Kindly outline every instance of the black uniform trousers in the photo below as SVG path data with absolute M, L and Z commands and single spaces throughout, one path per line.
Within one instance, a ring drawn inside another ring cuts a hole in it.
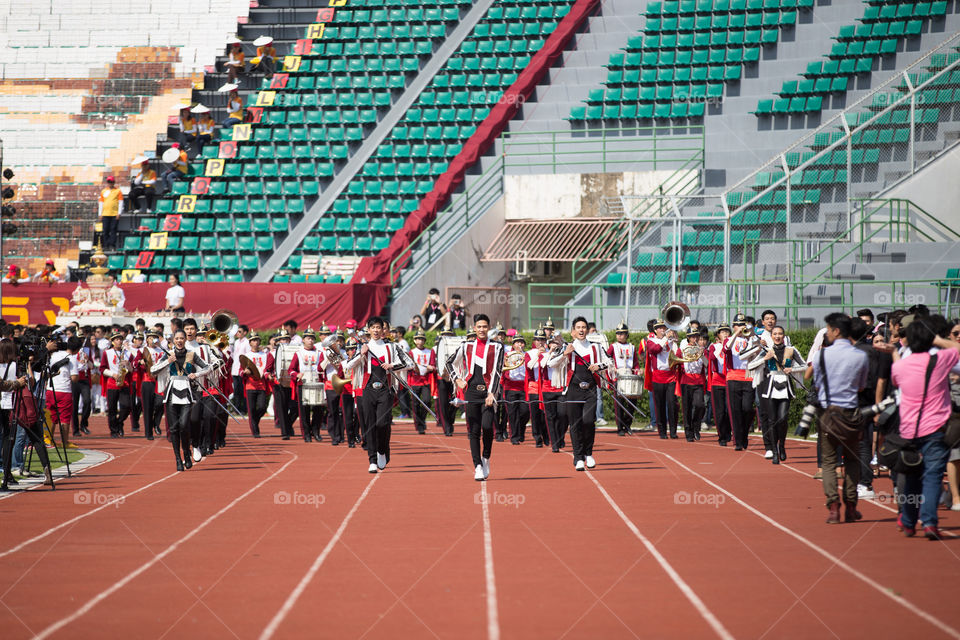
M 191 444 L 192 416 L 194 407 L 198 407 L 199 403 L 195 402 L 191 404 L 180 404 L 166 403 L 166 418 L 167 426 L 176 458 L 180 461 L 180 452 L 182 448 L 184 458 L 189 458 L 191 454 Z
M 124 431 L 124 423 L 130 413 L 130 399 L 131 395 L 128 386 L 120 389 L 107 389 L 107 403 L 108 423 L 111 435 L 114 436 L 123 435 Z
M 526 397 L 523 391 L 513 390 L 505 390 L 506 408 L 510 430 L 510 434 L 511 442 L 520 444 L 524 441 L 527 424 L 530 416 L 530 408 L 526 401 Z
M 766 419 L 764 423 L 763 440 L 765 449 L 774 452 L 775 457 L 779 455 L 780 448 L 785 446 L 788 427 L 787 421 L 791 402 L 791 398 L 775 399 L 760 397 L 759 405 Z
M 508 419 L 507 410 L 507 406 L 502 402 L 503 398 L 501 390 L 501 396 L 497 400 L 495 415 L 495 435 L 497 441 L 504 441 L 507 436 Z
M 343 418 L 342 422 L 348 444 L 351 448 L 359 439 L 357 426 L 359 421 L 355 405 L 354 396 L 350 393 L 345 392 L 340 395 L 341 411 Z
M 243 385 L 243 380 L 242 376 L 232 376 L 233 386 L 232 402 L 238 411 L 242 414 L 247 413 L 247 408 L 245 392 Z
M 415 386 L 411 385 L 409 390 L 424 403 L 417 402 L 415 398 L 411 398 L 412 402 L 410 409 L 413 414 L 414 425 L 417 432 L 421 434 L 425 433 L 426 425 L 427 407 L 429 407 L 431 402 L 430 385 L 419 385 Z
M 743 449 L 748 447 L 748 432 L 753 419 L 754 405 L 754 389 L 750 380 L 731 380 L 727 379 L 727 397 L 730 420 L 735 445 Z
M 148 439 L 153 439 L 155 433 L 160 433 L 159 426 L 162 414 L 163 406 L 162 398 L 156 394 L 156 382 L 152 381 L 145 381 L 141 383 L 141 401 L 143 409 L 143 417 L 145 436 Z
M 132 431 L 140 431 L 140 420 L 143 410 L 141 401 L 135 391 L 135 387 L 131 384 L 129 393 L 130 395 L 130 413 L 132 425 Z
M 541 445 L 545 442 L 550 443 L 550 435 L 547 431 L 547 420 L 543 413 L 543 409 L 540 408 L 540 396 L 535 393 L 532 393 L 527 396 L 527 405 L 530 410 L 530 430 L 533 434 L 533 440 L 535 444 Z
M 711 389 L 711 394 L 714 423 L 716 427 L 718 435 L 718 442 L 723 443 L 728 443 L 731 439 L 731 430 L 727 402 L 727 386 L 713 385 Z
M 548 434 L 551 446 L 554 451 L 558 451 L 564 444 L 568 423 L 568 416 L 562 404 L 563 398 L 562 393 L 558 392 L 542 392 L 544 406 L 544 410 Z
M 340 400 L 342 396 L 331 389 L 325 391 L 327 402 L 327 417 L 327 430 L 334 446 L 344 441 L 344 423 L 342 409 Z
M 388 463 L 390 458 L 390 442 L 394 396 L 389 384 L 385 382 L 380 382 L 383 386 L 377 389 L 373 387 L 376 382 L 369 382 L 365 387 L 362 394 L 363 408 L 363 417 L 365 421 L 364 434 L 370 463 L 377 463 L 377 453 L 385 455 Z
M 686 438 L 689 441 L 699 440 L 701 424 L 705 413 L 704 390 L 703 385 L 693 385 L 681 384 L 681 397 L 684 429 Z
M 653 386 L 652 393 L 654 397 L 655 406 L 658 430 L 660 437 L 666 437 L 668 425 L 670 437 L 676 437 L 678 420 L 675 398 L 676 382 L 663 383 L 653 382 Z
M 635 411 L 632 407 L 630 403 L 635 404 L 634 399 L 626 398 L 617 392 L 615 396 L 617 401 L 614 404 L 614 411 L 618 434 L 625 433 L 630 433 L 632 424 L 634 420 Z
M 452 435 L 454 431 L 454 422 L 456 414 L 456 407 L 451 403 L 455 396 L 454 386 L 452 382 L 440 378 L 437 383 L 438 392 L 437 405 L 437 414 L 441 421 L 441 426 L 445 435 Z
M 247 409 L 248 421 L 252 437 L 258 438 L 261 436 L 260 429 L 260 422 L 267 409 L 268 399 L 266 390 L 261 390 L 247 389 L 244 398 Z
M 310 442 L 312 437 L 319 442 L 322 440 L 320 433 L 320 428 L 323 421 L 324 413 L 324 407 L 320 405 L 304 405 L 302 394 L 298 392 L 297 406 L 299 410 L 300 428 L 302 436 L 306 442 Z
M 274 417 L 276 424 L 281 429 L 281 435 L 283 439 L 289 439 L 293 434 L 293 429 L 292 422 L 290 418 L 290 407 L 293 403 L 291 397 L 291 388 L 278 385 L 273 389 L 274 405 Z
M 77 435 L 81 429 L 87 429 L 89 422 L 89 418 L 92 409 L 91 402 L 91 388 L 90 381 L 83 379 L 73 383 L 71 388 L 72 396 L 72 408 L 71 425 L 73 434 Z M 80 408 L 81 397 L 83 401 L 83 406 L 82 411 Z
M 565 397 L 565 407 L 568 420 L 573 451 L 574 465 L 578 461 L 584 460 L 585 456 L 592 456 L 596 431 L 595 423 L 597 403 L 596 384 L 589 384 L 587 388 L 581 389 L 575 382 L 568 387 Z
M 496 405 L 487 407 L 485 403 L 487 391 L 476 391 L 475 384 L 472 389 L 468 385 L 464 396 L 467 403 L 464 408 L 467 424 L 468 437 L 474 466 L 480 465 L 483 458 L 489 459 L 491 455 L 494 432 L 495 411 Z

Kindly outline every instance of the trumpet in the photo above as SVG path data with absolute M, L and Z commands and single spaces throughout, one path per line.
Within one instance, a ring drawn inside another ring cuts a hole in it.
M 214 329 L 205 333 L 204 337 L 210 346 L 223 350 L 227 348 L 229 344 L 229 338 L 227 334 Z

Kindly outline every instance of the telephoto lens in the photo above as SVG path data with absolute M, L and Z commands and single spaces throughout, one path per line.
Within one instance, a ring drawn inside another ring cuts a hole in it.
M 795 430 L 795 435 L 806 439 L 809 435 L 811 427 L 816 415 L 817 406 L 813 404 L 808 404 L 804 407 L 802 415 Z
M 895 403 L 895 399 L 893 397 L 889 397 L 878 403 L 865 407 L 861 407 L 861 415 L 866 419 L 871 419 L 876 415 L 882 413 L 890 406 Z

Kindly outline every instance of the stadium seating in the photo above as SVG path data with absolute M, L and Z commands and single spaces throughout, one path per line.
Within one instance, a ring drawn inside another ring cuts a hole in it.
M 927 2 L 911 0 L 868 0 L 858 25 L 843 25 L 829 54 L 822 60 L 810 62 L 800 80 L 785 81 L 779 93 L 780 99 L 766 99 L 759 101 L 755 114 L 759 117 L 821 111 L 824 101 L 834 94 L 845 94 L 856 75 L 870 74 L 880 56 L 895 55 L 901 42 L 911 37 L 920 37 L 926 21 L 945 15 L 948 2 L 942 1 Z

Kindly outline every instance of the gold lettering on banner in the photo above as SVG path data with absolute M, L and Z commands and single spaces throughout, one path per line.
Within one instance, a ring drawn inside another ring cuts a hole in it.
M 5 316 L 11 316 L 15 318 L 11 323 L 25 325 L 29 324 L 29 315 L 28 311 L 25 307 L 29 302 L 29 297 L 11 297 L 3 296 L 0 309 L 0 315 Z
M 50 300 L 52 304 L 56 305 L 62 312 L 68 312 L 69 310 L 70 301 L 66 298 L 62 297 L 52 297 Z M 47 320 L 47 324 L 52 325 L 56 323 L 57 312 L 45 309 L 44 314 Z

